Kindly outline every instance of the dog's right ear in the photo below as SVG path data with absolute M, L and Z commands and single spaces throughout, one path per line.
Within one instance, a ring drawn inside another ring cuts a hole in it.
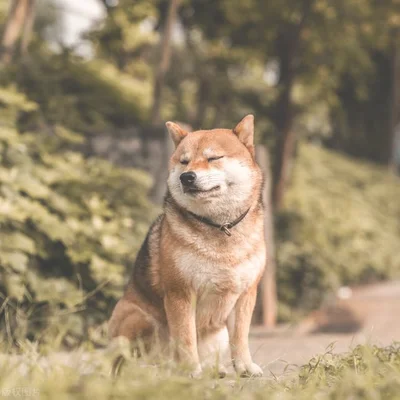
M 171 137 L 171 138 L 175 144 L 176 148 L 179 144 L 184 138 L 189 133 L 186 131 L 177 124 L 169 121 L 166 124 L 167 129 Z
M 247 148 L 254 158 L 255 153 L 254 152 L 254 115 L 250 114 L 245 116 L 234 129 L 232 133 L 236 134 L 239 139 Z

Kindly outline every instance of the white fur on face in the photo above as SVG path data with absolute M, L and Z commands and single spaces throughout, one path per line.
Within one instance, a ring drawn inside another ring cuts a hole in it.
M 180 175 L 186 170 L 186 166 L 178 164 L 174 166 L 170 172 L 168 180 L 168 186 L 172 196 L 179 205 L 184 208 L 199 215 L 211 217 L 217 216 L 223 219 L 220 223 L 227 222 L 231 215 L 237 215 L 237 211 L 243 212 L 243 205 L 250 197 L 255 184 L 256 177 L 253 171 L 248 165 L 246 161 L 228 157 L 225 157 L 218 162 L 218 166 L 212 167 L 207 169 L 193 170 L 197 174 L 196 185 L 200 190 L 209 190 L 218 186 L 219 189 L 210 193 L 202 193 L 194 195 L 189 193 L 184 193 L 180 180 Z
M 215 168 L 205 170 L 193 170 L 196 174 L 196 187 L 202 190 L 210 190 L 215 187 L 219 185 L 222 189 L 225 185 L 225 171 Z

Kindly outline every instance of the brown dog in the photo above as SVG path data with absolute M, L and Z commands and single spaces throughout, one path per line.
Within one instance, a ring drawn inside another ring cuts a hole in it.
M 193 375 L 201 374 L 201 364 L 211 355 L 219 354 L 230 346 L 233 365 L 240 376 L 262 376 L 262 369 L 252 361 L 248 343 L 249 327 L 256 299 L 257 286 L 264 269 L 266 254 L 263 225 L 263 209 L 261 201 L 262 174 L 254 158 L 254 117 L 248 114 L 233 130 L 223 129 L 204 130 L 188 133 L 175 123 L 167 122 L 167 127 L 176 147 L 169 164 L 168 192 L 165 199 L 164 212 L 153 224 L 137 256 L 132 275 L 124 295 L 115 308 L 110 321 L 110 337 L 123 336 L 131 340 L 151 338 L 157 332 L 165 341 L 177 343 L 179 360 L 187 362 L 193 367 Z M 220 376 L 225 376 L 225 368 L 219 365 Z

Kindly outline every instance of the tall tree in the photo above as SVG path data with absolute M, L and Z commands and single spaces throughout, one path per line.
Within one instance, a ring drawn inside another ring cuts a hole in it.
M 26 57 L 28 49 L 28 47 L 32 37 L 33 28 L 35 20 L 35 6 L 36 0 L 30 0 L 28 3 L 24 24 L 22 32 L 21 45 L 20 44 L 21 53 L 22 57 Z
M 359 49 L 352 47 L 354 52 L 364 52 L 364 56 L 358 64 L 347 65 L 346 69 L 342 69 L 337 86 L 337 104 L 331 110 L 332 135 L 328 142 L 332 146 L 353 156 L 364 158 L 389 166 L 393 163 L 394 147 L 394 135 L 399 116 L 399 101 L 398 97 L 399 83 L 397 55 L 399 42 L 398 31 L 400 27 L 400 4 L 394 0 L 383 0 L 379 2 L 369 1 L 369 15 L 361 20 L 358 24 L 361 39 Z
M 276 210 L 282 206 L 293 159 L 294 150 L 299 133 L 299 121 L 311 111 L 314 119 L 321 118 L 313 107 L 324 104 L 331 109 L 338 100 L 337 90 L 344 73 L 350 74 L 359 87 L 367 83 L 373 57 L 373 46 L 380 46 L 381 31 L 386 31 L 381 21 L 391 15 L 377 9 L 393 10 L 394 0 L 384 0 L 380 2 L 373 0 L 303 0 L 296 2 L 289 0 L 274 1 L 252 0 L 228 0 L 216 2 L 208 0 L 202 0 L 183 7 L 181 18 L 191 29 L 199 31 L 207 43 L 219 43 L 221 55 L 225 51 L 233 54 L 241 50 L 244 57 L 237 61 L 236 67 L 230 66 L 226 74 L 238 77 L 231 79 L 231 91 L 242 103 L 258 114 L 267 115 L 270 123 L 265 123 L 264 140 L 268 137 L 274 142 L 273 161 L 274 176 L 273 191 L 273 202 Z M 274 62 L 277 67 L 278 82 L 275 87 L 269 87 L 261 97 L 257 92 L 262 86 L 260 80 L 257 87 L 245 92 L 235 93 L 234 89 L 240 80 L 241 85 L 250 79 L 246 75 L 246 69 L 254 68 L 256 61 L 265 66 Z M 244 67 L 244 73 L 239 75 L 235 73 L 241 63 Z M 213 79 L 213 90 L 219 90 L 218 79 Z M 204 93 L 199 92 L 199 99 L 204 102 Z M 203 104 L 200 110 L 207 108 Z M 328 125 L 328 117 L 324 117 Z M 223 104 L 218 104 L 219 110 Z
M 165 82 L 165 77 L 170 65 L 171 57 L 171 41 L 173 28 L 176 22 L 178 8 L 181 0 L 170 0 L 169 5 L 168 12 L 163 31 L 160 50 L 160 58 L 156 68 L 156 72 L 154 84 L 153 97 L 153 102 L 150 119 L 152 124 L 155 125 L 159 124 L 161 120 L 161 114 L 162 94 Z
M 265 234 L 267 251 L 266 266 L 264 274 L 260 283 L 261 287 L 261 301 L 257 301 L 261 306 L 262 325 L 267 328 L 272 328 L 276 325 L 277 319 L 278 300 L 277 299 L 276 274 L 275 240 L 273 210 L 271 199 L 272 180 L 269 153 L 267 148 L 260 144 L 256 149 L 256 155 L 257 161 L 264 174 L 263 202 L 264 206 L 264 230 Z
M 176 22 L 178 8 L 181 0 L 170 0 L 166 19 L 164 25 L 160 46 L 160 56 L 159 61 L 156 67 L 156 71 L 153 90 L 153 99 L 150 117 L 150 123 L 154 126 L 161 124 L 161 116 L 162 96 L 165 83 L 165 77 L 170 65 L 171 59 L 171 44 L 173 28 Z M 165 131 L 164 143 L 161 143 L 161 152 L 163 159 L 159 161 L 159 167 L 156 174 L 151 192 L 151 196 L 154 202 L 161 203 L 165 193 L 165 169 L 168 164 L 169 159 L 172 153 L 169 135 Z M 144 139 L 144 154 L 148 156 L 151 152 L 149 148 L 149 139 L 145 134 Z
M 308 22 L 314 1 L 312 0 L 304 0 L 300 12 L 297 23 L 290 23 L 284 24 L 278 33 L 275 43 L 275 50 L 279 65 L 279 86 L 280 94 L 276 103 L 275 122 L 277 133 L 277 141 L 275 151 L 276 156 L 274 168 L 273 201 L 274 208 L 278 209 L 282 207 L 284 193 L 287 186 L 294 150 L 296 139 L 296 135 L 293 128 L 295 117 L 295 107 L 293 101 L 293 91 L 298 73 L 299 64 L 298 59 L 301 42 L 301 35 Z
M 21 50 L 25 52 L 29 43 L 33 24 L 35 0 L 14 0 L 11 1 L 8 15 L 1 44 L 1 52 L 0 61 L 6 64 L 10 63 L 16 48 L 19 38 L 23 35 Z
M 157 11 L 155 6 L 155 2 L 146 0 L 135 0 L 137 1 L 125 0 L 113 1 L 99 0 L 105 7 L 107 12 L 103 23 L 96 25 L 92 31 L 86 35 L 94 44 L 94 48 L 96 52 L 96 57 L 104 59 L 112 63 L 120 70 L 135 76 L 140 75 L 141 79 L 148 79 L 151 75 L 150 60 L 148 56 L 157 38 L 152 28 L 152 21 L 157 20 Z M 147 22 L 147 28 L 142 30 L 144 22 Z
M 400 30 L 396 29 L 393 34 L 391 46 L 392 74 L 392 93 L 391 128 L 390 152 L 389 167 L 393 172 L 397 171 L 399 167 L 396 153 L 400 150 L 397 147 L 398 140 L 397 138 L 400 121 L 400 43 Z

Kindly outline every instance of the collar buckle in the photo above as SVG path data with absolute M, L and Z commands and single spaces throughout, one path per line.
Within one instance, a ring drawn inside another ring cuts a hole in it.
M 219 229 L 223 232 L 228 236 L 232 236 L 232 234 L 230 230 L 232 228 L 232 224 L 230 223 L 224 223 L 226 224 L 221 225 Z
M 187 211 L 189 215 L 190 215 L 199 221 L 210 226 L 214 227 L 218 229 L 229 237 L 232 236 L 231 229 L 244 219 L 248 213 L 250 209 L 250 207 L 247 211 L 234 221 L 232 222 L 225 223 L 221 225 L 217 224 L 205 217 L 200 216 L 190 211 Z

